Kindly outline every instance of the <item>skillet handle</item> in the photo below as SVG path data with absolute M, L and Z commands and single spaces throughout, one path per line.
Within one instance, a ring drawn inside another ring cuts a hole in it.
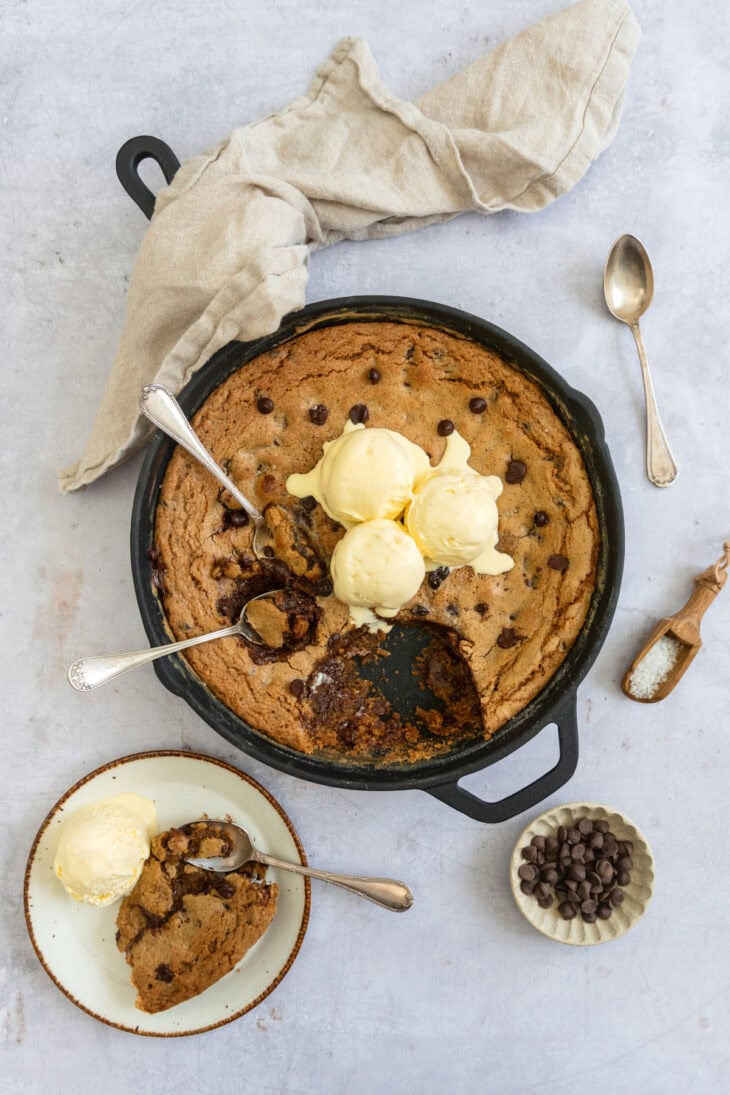
M 577 692 L 573 691 L 560 699 L 550 718 L 558 727 L 560 751 L 558 762 L 553 768 L 526 787 L 496 802 L 487 802 L 472 793 L 461 788 L 457 781 L 424 788 L 429 793 L 455 809 L 481 822 L 496 823 L 510 819 L 545 799 L 565 784 L 572 776 L 577 766 L 578 752 Z
M 116 160 L 116 169 L 119 180 L 127 193 L 138 206 L 147 218 L 151 220 L 155 205 L 155 196 L 142 180 L 138 172 L 139 163 L 151 157 L 158 165 L 169 185 L 180 166 L 180 162 L 167 144 L 157 138 L 150 136 L 138 136 L 127 141 L 118 152 Z

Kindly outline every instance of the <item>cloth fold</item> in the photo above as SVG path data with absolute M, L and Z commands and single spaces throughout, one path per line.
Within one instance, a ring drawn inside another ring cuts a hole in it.
M 176 393 L 213 353 L 233 339 L 248 341 L 275 331 L 284 315 L 303 306 L 309 253 L 343 239 L 362 240 L 396 235 L 467 212 L 537 211 L 572 188 L 614 136 L 620 116 L 630 63 L 640 35 L 636 21 L 624 0 L 581 0 L 513 38 L 412 103 L 395 98 L 382 82 L 369 47 L 361 39 L 343 39 L 318 71 L 307 93 L 280 112 L 234 131 L 224 143 L 182 165 L 172 183 L 160 192 L 130 280 L 126 321 L 119 349 L 87 447 L 79 463 L 60 473 L 60 489 L 69 492 L 93 481 L 143 444 L 152 431 L 138 410 L 138 395 L 144 383 L 163 383 Z

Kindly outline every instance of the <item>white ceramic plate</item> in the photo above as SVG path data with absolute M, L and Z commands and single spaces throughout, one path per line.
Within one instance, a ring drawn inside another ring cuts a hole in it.
M 39 959 L 54 983 L 71 1001 L 98 1020 L 139 1035 L 176 1036 L 199 1033 L 230 1022 L 256 1006 L 279 984 L 297 955 L 306 930 L 310 906 L 310 880 L 270 868 L 266 876 L 280 885 L 277 913 L 267 931 L 236 968 L 198 996 L 161 1013 L 149 1015 L 135 1008 L 136 991 L 130 981 L 130 969 L 115 943 L 117 904 L 101 909 L 72 900 L 51 870 L 61 824 L 81 807 L 116 793 L 135 792 L 155 801 L 160 831 L 201 817 L 230 818 L 247 830 L 258 847 L 280 858 L 307 864 L 305 854 L 291 821 L 276 800 L 248 775 L 214 758 L 184 752 L 166 751 L 125 756 L 93 772 L 67 791 L 44 820 L 31 849 L 25 876 L 25 916 L 30 936 Z
M 524 829 L 515 846 L 510 865 L 510 879 L 512 892 L 519 909 L 530 923 L 543 934 L 559 942 L 578 946 L 604 943 L 619 937 L 635 925 L 645 912 L 652 895 L 654 879 L 654 865 L 651 850 L 645 836 L 628 818 L 609 807 L 594 803 L 577 802 L 553 808 L 538 816 Z M 533 896 L 522 893 L 519 887 L 518 869 L 525 862 L 520 851 L 536 835 L 546 836 L 555 835 L 558 826 L 572 827 L 574 819 L 586 817 L 592 820 L 607 820 L 610 829 L 619 841 L 628 840 L 633 842 L 631 881 L 623 890 L 625 899 L 608 920 L 597 920 L 592 924 L 584 922 L 580 917 L 567 921 L 560 916 L 555 903 L 549 909 L 542 909 Z

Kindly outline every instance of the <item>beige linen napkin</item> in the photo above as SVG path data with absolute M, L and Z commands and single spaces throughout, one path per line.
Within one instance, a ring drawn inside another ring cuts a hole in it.
M 232 339 L 251 340 L 275 331 L 284 315 L 303 306 L 309 252 L 342 239 L 367 239 L 398 234 L 466 212 L 536 211 L 570 189 L 612 139 L 618 124 L 629 67 L 640 33 L 629 7 L 620 0 L 584 0 L 523 32 L 413 103 L 396 99 L 382 83 L 367 44 L 357 39 L 343 39 L 317 74 L 307 94 L 277 114 L 234 131 L 222 145 L 183 164 L 171 185 L 161 191 L 130 281 L 126 323 L 119 349 L 88 445 L 79 463 L 60 474 L 60 489 L 68 492 L 91 482 L 139 447 L 151 431 L 137 410 L 140 388 L 154 380 L 177 392 L 208 358 Z

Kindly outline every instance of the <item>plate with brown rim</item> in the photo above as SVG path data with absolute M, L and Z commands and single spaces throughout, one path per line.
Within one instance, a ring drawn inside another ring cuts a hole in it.
M 244 772 L 215 758 L 181 751 L 161 751 L 125 756 L 96 769 L 70 788 L 52 808 L 33 841 L 26 869 L 24 895 L 26 923 L 37 956 L 54 983 L 73 1003 L 101 1022 L 135 1034 L 164 1037 L 197 1034 L 231 1022 L 257 1006 L 278 985 L 297 957 L 307 926 L 310 907 L 310 880 L 270 868 L 266 877 L 278 883 L 280 891 L 276 916 L 267 931 L 235 969 L 196 997 L 160 1013 L 149 1015 L 135 1008 L 136 991 L 131 983 L 129 967 L 114 943 L 119 903 L 101 909 L 72 900 L 55 877 L 52 867 L 60 826 L 79 808 L 114 794 L 133 791 L 154 801 L 161 831 L 200 817 L 228 817 L 248 830 L 257 846 L 280 858 L 307 864 L 304 850 L 290 818 L 270 793 Z

